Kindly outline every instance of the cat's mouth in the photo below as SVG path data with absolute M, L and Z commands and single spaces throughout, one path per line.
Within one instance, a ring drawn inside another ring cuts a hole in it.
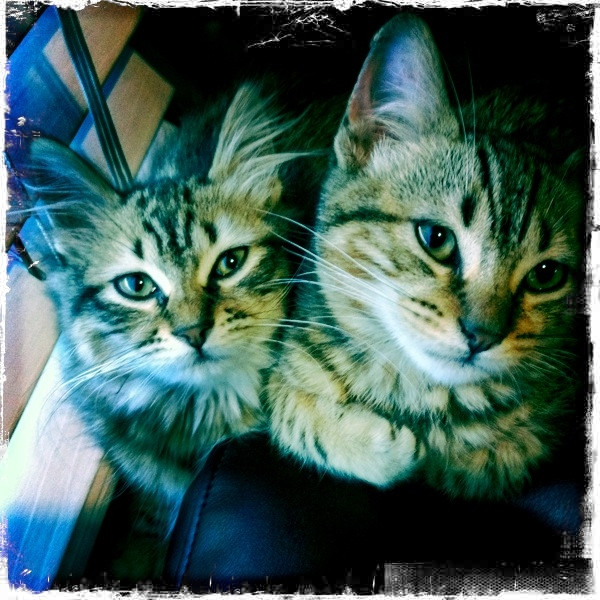
M 198 349 L 193 352 L 192 357 L 193 364 L 201 364 L 216 360 L 213 356 L 202 349 Z
M 458 359 L 458 361 L 461 365 L 465 366 L 474 365 L 478 362 L 479 354 L 474 352 L 469 352 L 464 356 Z
M 189 364 L 194 368 L 201 367 L 209 365 L 213 365 L 217 363 L 224 358 L 213 352 L 207 350 L 203 348 L 198 349 L 194 349 L 190 355 L 189 360 Z

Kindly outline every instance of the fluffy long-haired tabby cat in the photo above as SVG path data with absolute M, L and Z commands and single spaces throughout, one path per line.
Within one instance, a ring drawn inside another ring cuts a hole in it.
M 536 466 L 549 456 L 561 430 L 561 418 L 574 395 L 574 311 L 569 303 L 576 291 L 582 256 L 583 195 L 575 173 L 576 152 L 570 156 L 567 138 L 549 124 L 550 111 L 537 101 L 502 92 L 478 100 L 462 111 L 453 109 L 447 94 L 439 56 L 428 27 L 414 15 L 398 15 L 378 33 L 358 79 L 334 143 L 336 159 L 322 192 L 313 246 L 307 255 L 295 331 L 286 339 L 287 348 L 268 385 L 271 434 L 281 449 L 332 473 L 386 486 L 417 473 L 450 494 L 471 497 L 497 497 L 518 490 Z
M 244 433 L 260 425 L 259 395 L 264 374 L 273 362 L 277 325 L 286 310 L 287 288 L 276 282 L 290 277 L 290 254 L 282 250 L 287 221 L 271 215 L 282 212 L 280 167 L 294 156 L 277 145 L 290 125 L 252 85 L 241 86 L 221 120 L 211 123 L 218 111 L 184 122 L 180 134 L 149 180 L 124 195 L 116 192 L 101 177 L 70 150 L 46 139 L 32 144 L 32 162 L 37 176 L 28 184 L 48 212 L 49 235 L 58 263 L 48 270 L 47 286 L 59 310 L 60 326 L 68 344 L 64 359 L 66 397 L 73 402 L 123 478 L 142 492 L 146 502 L 154 506 L 168 529 L 181 496 L 213 445 L 226 437 Z

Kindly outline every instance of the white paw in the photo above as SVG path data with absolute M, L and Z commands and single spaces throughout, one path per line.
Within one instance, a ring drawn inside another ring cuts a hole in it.
M 408 427 L 397 428 L 385 419 L 365 410 L 358 410 L 345 413 L 339 424 L 338 439 L 342 441 L 337 452 L 330 454 L 329 459 L 334 469 L 378 486 L 386 486 L 409 476 L 416 464 L 416 437 Z

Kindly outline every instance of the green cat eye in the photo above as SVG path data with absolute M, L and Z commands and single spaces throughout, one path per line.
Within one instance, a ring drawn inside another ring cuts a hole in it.
M 553 260 L 548 260 L 540 263 L 530 271 L 525 278 L 525 286 L 530 292 L 537 293 L 545 293 L 554 291 L 560 288 L 566 283 L 568 276 L 568 270 L 566 266 Z
M 146 300 L 154 296 L 159 292 L 159 288 L 152 279 L 146 273 L 137 272 L 135 273 L 127 274 L 119 277 L 114 280 L 114 285 L 117 291 L 123 296 L 129 299 L 136 300 Z
M 248 247 L 244 246 L 244 247 L 233 248 L 222 253 L 217 260 L 213 269 L 213 276 L 217 278 L 225 278 L 234 274 L 244 263 L 248 254 Z
M 456 252 L 457 244 L 454 233 L 448 228 L 441 225 L 425 221 L 416 223 L 416 232 L 417 238 L 420 244 L 427 253 L 439 262 L 444 263 L 450 262 L 453 258 Z

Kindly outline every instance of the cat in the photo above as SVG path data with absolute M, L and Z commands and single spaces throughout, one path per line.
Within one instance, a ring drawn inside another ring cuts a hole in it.
M 264 428 L 259 396 L 265 374 L 273 362 L 279 334 L 278 324 L 286 314 L 294 256 L 283 249 L 293 221 L 282 217 L 294 209 L 285 202 L 282 181 L 284 168 L 304 153 L 291 151 L 285 141 L 295 121 L 282 115 L 255 84 L 242 84 L 219 122 L 219 103 L 185 119 L 167 154 L 160 154 L 148 178 L 125 193 L 117 193 L 104 178 L 69 149 L 49 139 L 34 140 L 31 149 L 31 176 L 25 184 L 41 205 L 37 212 L 44 221 L 56 260 L 47 271 L 47 288 L 57 307 L 60 327 L 67 345 L 63 358 L 65 398 L 76 406 L 89 432 L 96 438 L 114 467 L 129 486 L 138 491 L 146 513 L 141 527 L 164 539 L 172 528 L 183 495 L 211 449 L 223 439 Z
M 449 101 L 438 51 L 428 27 L 417 15 L 399 14 L 384 26 L 373 40 L 334 141 L 334 161 L 322 190 L 311 249 L 306 253 L 304 274 L 298 277 L 299 298 L 280 360 L 270 375 L 266 396 L 271 438 L 281 451 L 324 471 L 384 488 L 410 478 L 420 478 L 452 497 L 499 499 L 518 492 L 540 464 L 550 457 L 575 394 L 576 314 L 573 301 L 578 289 L 582 260 L 584 197 L 578 174 L 582 155 L 557 125 L 549 126 L 552 110 L 535 98 L 522 98 L 505 90 L 473 101 L 465 109 L 456 111 Z

